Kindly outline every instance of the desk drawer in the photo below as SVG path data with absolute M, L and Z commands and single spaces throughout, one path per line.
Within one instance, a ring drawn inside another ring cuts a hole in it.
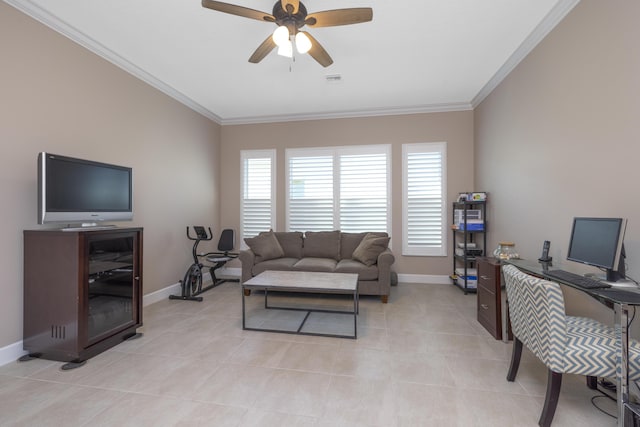
M 497 329 L 496 321 L 497 317 L 496 297 L 495 293 L 488 291 L 484 288 L 478 288 L 477 296 L 478 300 L 477 308 L 478 314 L 478 321 L 495 336 Z
M 500 285 L 500 266 L 499 261 L 483 257 L 478 259 L 477 266 L 478 277 L 477 298 L 477 320 L 495 339 L 502 339 L 502 312 L 501 308 L 502 300 Z
M 478 263 L 478 287 L 482 286 L 489 291 L 495 294 L 498 281 L 495 276 L 495 268 L 488 264 L 484 263 Z

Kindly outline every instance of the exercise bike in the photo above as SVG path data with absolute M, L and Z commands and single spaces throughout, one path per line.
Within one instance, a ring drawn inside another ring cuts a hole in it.
M 192 249 L 193 264 L 187 270 L 181 283 L 181 295 L 170 295 L 168 299 L 176 299 L 196 301 L 201 301 L 204 299 L 199 295 L 227 281 L 238 281 L 233 279 L 218 279 L 215 274 L 215 270 L 223 266 L 228 261 L 239 256 L 236 254 L 228 252 L 233 249 L 233 230 L 227 229 L 222 232 L 218 248 L 219 252 L 211 252 L 203 254 L 198 254 L 197 248 L 201 241 L 209 241 L 213 239 L 213 235 L 210 227 L 208 227 L 208 234 L 203 226 L 193 226 L 196 236 L 191 236 L 189 227 L 186 228 L 187 238 L 195 242 Z M 213 284 L 203 288 L 203 276 L 202 272 L 203 268 L 209 268 Z M 205 257 L 209 261 L 215 263 L 215 265 L 205 265 L 200 262 L 200 257 Z

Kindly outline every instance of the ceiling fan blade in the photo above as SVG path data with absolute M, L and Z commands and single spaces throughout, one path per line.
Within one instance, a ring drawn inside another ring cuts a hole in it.
M 275 18 L 271 14 L 264 12 L 240 6 L 212 0 L 202 0 L 202 5 L 203 7 L 222 12 L 243 17 L 269 22 L 275 22 Z
M 327 27 L 353 24 L 372 21 L 373 15 L 372 8 L 346 8 L 348 9 L 329 10 L 308 14 L 305 23 L 311 27 Z
M 268 55 L 276 46 L 274 41 L 272 35 L 269 35 L 250 57 L 249 60 L 250 63 L 258 63 Z
M 282 9 L 292 14 L 296 14 L 298 12 L 299 4 L 299 0 L 281 0 Z M 294 8 L 289 12 L 287 9 L 287 5 L 290 5 Z
M 302 31 L 309 39 L 313 45 L 308 52 L 308 54 L 324 67 L 327 67 L 333 63 L 333 59 L 329 55 L 319 42 L 310 34 L 308 32 Z

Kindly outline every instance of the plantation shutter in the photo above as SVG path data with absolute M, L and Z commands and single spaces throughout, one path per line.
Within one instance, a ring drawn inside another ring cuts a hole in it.
M 289 184 L 288 231 L 330 231 L 335 229 L 334 206 L 333 156 L 329 155 L 299 155 L 289 158 Z
M 241 238 L 254 237 L 263 231 L 267 231 L 275 227 L 275 192 L 274 177 L 275 150 L 250 150 L 241 152 L 242 163 L 241 168 L 241 186 L 242 190 L 241 199 Z
M 388 197 L 387 186 L 388 182 L 387 153 L 377 153 L 375 154 L 352 154 L 340 156 L 340 229 L 347 232 L 388 231 Z
M 389 205 L 389 167 L 390 145 L 378 145 L 374 146 L 360 146 L 287 150 L 288 182 L 287 229 L 291 231 L 322 231 L 341 230 L 347 232 L 378 231 L 388 232 L 390 210 Z
M 446 212 L 445 197 L 446 191 L 445 187 L 446 143 L 431 143 L 427 144 L 403 144 L 403 255 L 423 255 L 442 256 L 446 255 L 446 223 L 445 216 Z

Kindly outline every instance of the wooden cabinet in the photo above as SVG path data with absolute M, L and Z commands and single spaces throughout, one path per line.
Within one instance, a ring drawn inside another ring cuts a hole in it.
M 507 314 L 503 309 L 503 305 L 506 305 L 503 297 L 502 290 L 501 272 L 500 268 L 501 264 L 499 260 L 493 258 L 483 257 L 478 257 L 477 262 L 478 285 L 477 290 L 477 319 L 491 335 L 498 339 L 503 339 L 503 324 L 508 324 L 507 320 Z M 505 331 L 509 334 L 510 331 Z
M 51 230 L 24 230 L 24 309 L 23 344 L 30 357 L 39 357 L 54 360 L 80 363 L 136 334 L 136 329 L 142 325 L 142 228 L 115 228 L 107 230 L 75 231 Z

